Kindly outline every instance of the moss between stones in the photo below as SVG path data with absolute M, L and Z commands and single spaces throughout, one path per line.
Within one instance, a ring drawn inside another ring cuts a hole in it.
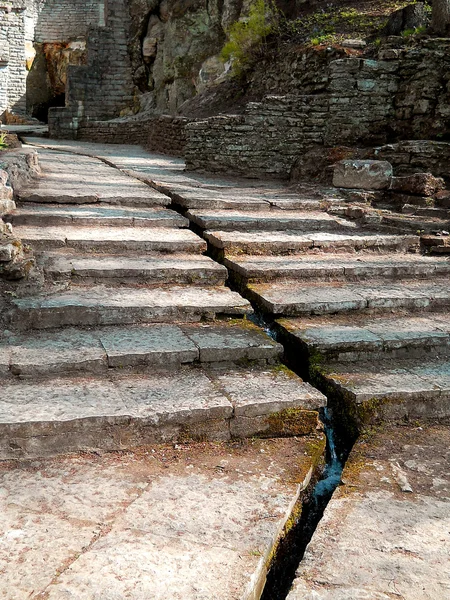
M 300 436 L 307 435 L 316 430 L 320 427 L 319 423 L 318 412 L 314 411 L 309 411 L 299 408 L 289 408 L 272 414 L 267 417 L 266 421 L 269 429 L 264 432 L 265 436 L 285 437 L 292 436 Z

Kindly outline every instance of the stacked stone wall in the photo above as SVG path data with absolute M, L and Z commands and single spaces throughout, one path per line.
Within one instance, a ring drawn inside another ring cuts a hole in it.
M 65 42 L 80 37 L 86 37 L 89 28 L 93 26 L 100 26 L 104 24 L 104 0 L 46 0 L 39 13 L 36 25 L 35 32 L 34 41 L 38 43 L 51 42 Z
M 25 3 L 15 0 L 12 2 L 0 2 L 0 117 L 5 110 L 13 108 L 19 114 L 24 114 L 26 110 L 26 78 L 27 74 L 26 67 L 25 42 Z
M 316 77 L 314 81 L 321 82 L 316 94 L 287 96 L 278 98 L 266 97 L 262 102 L 249 104 L 244 114 L 238 116 L 224 115 L 201 120 L 187 126 L 186 159 L 188 169 L 242 173 L 257 176 L 264 174 L 287 179 L 297 156 L 320 144 L 330 147 L 341 145 L 365 147 L 403 139 L 439 139 L 450 136 L 450 39 L 429 39 L 412 48 L 396 41 L 398 48 L 387 47 L 380 49 L 378 60 L 356 57 L 339 58 L 328 63 L 322 77 Z M 427 163 L 422 152 L 421 164 Z
M 66 108 L 52 108 L 49 113 L 49 125 L 52 136 L 74 138 L 78 137 L 78 130 L 90 120 L 104 120 L 117 117 L 123 108 L 131 106 L 133 99 L 133 84 L 131 74 L 131 64 L 128 48 L 128 39 L 130 20 L 126 0 L 108 0 L 106 7 L 106 26 L 93 28 L 89 32 L 87 44 L 87 64 L 82 66 L 72 65 L 68 67 L 66 95 Z
M 328 114 L 328 99 L 322 95 L 307 95 L 305 96 L 268 96 L 262 103 L 248 103 L 245 115 L 225 115 L 203 120 L 195 121 L 187 125 L 186 165 L 188 169 L 206 169 L 212 171 L 230 172 L 263 176 L 287 177 L 296 156 L 312 145 L 323 143 L 326 121 Z
M 78 133 L 78 139 L 102 143 L 125 144 L 136 144 L 154 152 L 180 157 L 184 156 L 186 138 L 185 129 L 188 119 L 163 115 L 159 117 L 121 119 L 106 121 L 87 121 Z

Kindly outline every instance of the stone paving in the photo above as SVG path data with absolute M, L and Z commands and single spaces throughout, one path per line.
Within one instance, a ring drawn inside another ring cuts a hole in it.
M 306 437 L 274 440 L 253 440 L 244 444 L 210 443 L 185 444 L 141 448 L 138 453 L 82 454 L 59 459 L 0 464 L 0 570 L 0 596 L 6 600 L 53 599 L 93 600 L 144 599 L 252 600 L 259 597 L 271 552 L 286 524 L 296 501 L 300 500 L 316 466 L 309 448 L 324 448 L 324 435 L 317 432 Z
M 357 443 L 343 472 L 342 483 L 330 502 L 301 563 L 288 600 L 348 600 L 352 599 L 389 600 L 400 598 L 407 600 L 438 600 L 450 597 L 450 539 L 448 534 L 450 523 L 450 427 L 434 425 L 425 427 L 404 425 L 388 427 L 375 432 Z

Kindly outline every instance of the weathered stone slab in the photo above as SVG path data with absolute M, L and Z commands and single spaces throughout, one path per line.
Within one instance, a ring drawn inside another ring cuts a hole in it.
M 22 377 L 47 376 L 69 373 L 107 373 L 110 368 L 158 366 L 169 370 L 185 363 L 203 362 L 210 365 L 228 363 L 243 364 L 247 361 L 258 361 L 258 364 L 278 361 L 283 348 L 257 327 L 248 323 L 226 322 L 221 325 L 205 324 L 185 325 L 157 324 L 121 327 L 92 328 L 88 331 L 71 328 L 49 331 L 37 331 L 21 335 L 4 336 L 0 344 L 0 376 L 5 377 L 13 375 Z
M 400 277 L 419 277 L 450 274 L 450 264 L 449 260 L 417 255 L 397 255 L 390 257 L 383 255 L 361 255 L 356 258 L 339 254 L 323 254 L 311 256 L 233 256 L 224 259 L 224 265 L 247 280 L 262 281 L 267 281 L 286 278 L 291 279 L 314 279 L 353 280 L 381 277 L 389 279 L 394 279 Z
M 273 368 L 264 372 L 244 371 L 228 372 L 223 375 L 217 375 L 216 379 L 234 406 L 234 418 L 230 421 L 231 434 L 236 437 L 246 437 L 249 431 L 254 435 L 276 436 L 293 435 L 303 435 L 316 428 L 320 428 L 317 411 L 326 404 L 326 398 L 322 394 L 287 370 Z
M 106 370 L 106 354 L 100 343 L 98 336 L 90 332 L 73 329 L 68 329 L 63 332 L 43 332 L 38 335 L 15 336 L 10 342 L 11 357 L 10 362 L 10 370 L 12 374 L 17 375 L 34 376 L 42 374 L 54 374 L 77 371 L 94 373 Z
M 107 356 L 109 367 L 117 367 L 141 365 L 155 365 L 166 366 L 192 362 L 199 358 L 199 351 L 195 344 L 185 335 L 179 327 L 172 325 L 154 325 L 147 327 L 117 327 L 99 331 L 99 338 Z
M 343 474 L 343 483 L 333 496 L 306 552 L 287 600 L 336 600 L 368 598 L 375 600 L 390 600 L 395 597 L 413 600 L 431 600 L 448 597 L 448 557 L 450 550 L 449 538 L 444 533 L 450 525 L 449 481 L 450 461 L 449 449 L 450 442 L 449 427 L 432 425 L 425 428 L 404 424 L 385 428 L 361 439 L 353 450 Z
M 15 211 L 10 220 L 14 225 L 43 226 L 77 225 L 84 226 L 107 225 L 111 226 L 140 227 L 187 227 L 189 223 L 187 219 L 173 211 L 158 207 L 146 209 L 141 208 L 109 206 L 104 204 L 78 206 L 29 204 L 22 206 Z
M 162 255 L 152 257 L 99 254 L 95 256 L 66 251 L 65 253 L 46 253 L 40 258 L 45 274 L 53 279 L 69 278 L 76 279 L 91 279 L 99 282 L 107 280 L 115 281 L 135 279 L 156 282 L 201 284 L 205 285 L 223 285 L 227 277 L 227 269 L 206 256 L 174 253 L 166 256 Z
M 202 363 L 211 363 L 225 361 L 237 362 L 248 360 L 275 360 L 279 358 L 283 350 L 282 346 L 274 341 L 257 327 L 246 322 L 244 327 L 241 323 L 222 325 L 216 325 L 206 324 L 183 326 L 183 331 L 195 344 L 199 351 L 199 358 Z
M 356 407 L 362 407 L 365 421 L 409 419 L 422 419 L 445 418 L 450 416 L 450 393 L 449 358 L 428 360 L 423 359 L 407 360 L 386 361 L 350 363 L 339 363 L 331 366 L 329 372 L 323 372 L 323 377 L 338 390 L 343 391 Z
M 123 251 L 200 253 L 207 249 L 205 242 L 192 232 L 185 229 L 148 227 L 78 227 L 74 226 L 56 227 L 45 227 L 17 226 L 14 231 L 21 239 L 35 248 L 45 250 L 54 247 L 66 247 L 92 251 L 96 250 Z
M 309 448 L 324 445 L 323 435 L 319 432 L 307 438 L 268 440 L 252 440 L 242 447 L 222 443 L 148 447 L 137 453 L 75 456 L 55 461 L 34 461 L 32 465 L 2 463 L 0 478 L 3 497 L 0 525 L 1 537 L 8 542 L 0 547 L 1 570 L 0 595 L 21 600 L 34 595 L 47 594 L 49 598 L 115 598 L 127 596 L 132 600 L 148 597 L 161 600 L 177 596 L 188 599 L 213 598 L 225 600 L 236 597 L 248 600 L 259 596 L 264 582 L 268 560 L 290 516 L 294 504 L 308 483 L 321 455 L 313 457 Z
M 47 297 L 41 296 L 13 300 L 14 309 L 10 316 L 11 323 L 20 330 L 31 328 L 38 329 L 71 325 L 100 325 L 148 322 L 197 321 L 203 318 L 214 318 L 217 314 L 240 315 L 251 314 L 252 310 L 249 302 L 236 293 L 226 288 L 211 288 L 174 286 L 159 288 L 108 288 L 100 286 L 85 289 L 80 286 L 75 290 L 52 295 Z
M 184 367 L 169 371 L 160 367 L 159 371 L 153 368 L 151 374 L 112 374 L 95 377 L 78 377 L 29 381 L 2 381 L 2 397 L 0 401 L 0 457 L 4 458 L 45 456 L 90 449 L 110 450 L 136 447 L 141 444 L 192 439 L 226 440 L 231 436 L 248 437 L 258 433 L 268 435 L 309 435 L 318 429 L 318 409 L 326 403 L 325 397 L 291 372 L 274 367 L 248 369 L 242 368 L 205 370 L 200 368 Z
M 190 210 L 186 214 L 190 220 L 203 229 L 226 231 L 276 231 L 284 230 L 307 231 L 331 231 L 345 228 L 354 229 L 356 224 L 332 216 L 324 212 L 291 211 L 278 209 L 273 209 L 269 211 L 253 211 L 249 210 L 239 211 L 231 210 Z
M 288 337 L 289 343 L 298 346 L 299 353 L 307 350 L 315 356 L 318 352 L 325 356 L 327 364 L 337 361 L 356 361 L 373 358 L 402 357 L 411 357 L 424 358 L 450 352 L 450 326 L 442 322 L 439 313 L 419 314 L 413 317 L 395 313 L 389 317 L 376 315 L 367 316 L 343 315 L 309 318 L 279 320 L 278 324 L 283 335 Z
M 318 283 L 301 284 L 297 281 L 267 284 L 251 284 L 248 289 L 251 296 L 265 312 L 277 315 L 323 314 L 368 309 L 386 310 L 393 309 L 409 309 L 413 310 L 442 308 L 450 305 L 450 291 L 446 282 L 437 280 L 431 284 L 424 282 L 405 282 L 401 285 L 366 284 Z
M 366 189 L 371 190 L 387 189 L 389 187 L 393 173 L 392 165 L 388 161 L 368 160 L 343 160 L 335 164 L 333 179 L 333 185 L 337 187 L 346 188 Z
M 253 255 L 276 254 L 295 254 L 309 251 L 315 248 L 327 251 L 346 251 L 375 250 L 379 252 L 402 251 L 418 248 L 419 244 L 419 237 L 408 235 L 387 235 L 372 233 L 363 234 L 337 233 L 305 233 L 292 231 L 260 232 L 211 231 L 205 233 L 205 238 L 215 248 L 225 251 L 227 255 L 243 253 Z
M 72 160 L 74 155 L 56 152 L 51 150 L 40 149 L 39 158 L 42 171 L 42 176 L 31 186 L 15 190 L 20 201 L 45 203 L 70 204 L 81 204 L 103 202 L 136 206 L 165 206 L 170 203 L 170 199 L 136 179 L 126 175 L 119 170 L 105 164 L 97 159 L 79 155 L 76 161 Z

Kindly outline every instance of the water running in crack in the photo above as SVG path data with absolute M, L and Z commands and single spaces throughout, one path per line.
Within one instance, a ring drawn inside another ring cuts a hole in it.
M 314 533 L 327 505 L 340 481 L 343 468 L 349 449 L 339 449 L 337 445 L 331 416 L 326 407 L 321 413 L 321 417 L 327 438 L 327 460 L 325 468 L 321 477 L 312 490 L 309 496 L 304 502 L 300 519 L 282 540 L 277 550 L 276 555 L 268 574 L 266 584 L 260 600 L 284 600 L 288 595 L 295 577 L 295 573 L 305 553 L 306 548 Z
M 280 542 L 268 574 L 261 600 L 286 600 L 295 578 L 295 573 L 305 553 L 306 548 L 312 537 L 324 513 L 325 509 L 341 479 L 342 471 L 354 440 L 346 439 L 346 436 L 337 435 L 337 428 L 333 422 L 332 410 L 325 408 L 319 413 L 327 439 L 326 464 L 320 478 L 307 495 L 301 498 L 302 506 L 301 517 Z M 248 318 L 266 332 L 274 341 L 278 341 L 277 333 L 273 328 L 273 324 L 265 319 L 264 316 L 256 312 Z

